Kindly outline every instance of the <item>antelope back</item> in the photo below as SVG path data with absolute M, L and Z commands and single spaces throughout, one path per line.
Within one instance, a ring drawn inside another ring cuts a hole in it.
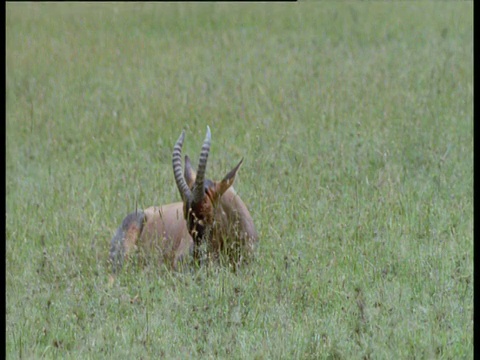
M 178 263 L 189 256 L 193 249 L 193 240 L 187 229 L 186 222 L 183 215 L 183 202 L 179 202 L 158 207 L 156 206 L 144 209 L 145 220 L 142 232 L 139 241 L 143 249 L 147 252 L 161 256 L 159 260 L 172 267 L 177 268 Z

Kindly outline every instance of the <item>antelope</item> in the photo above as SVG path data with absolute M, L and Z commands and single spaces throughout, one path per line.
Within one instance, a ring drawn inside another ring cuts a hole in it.
M 158 254 L 161 262 L 175 269 L 188 258 L 201 264 L 208 260 L 218 260 L 222 253 L 227 254 L 228 261 L 235 268 L 243 262 L 247 262 L 253 253 L 258 237 L 252 218 L 246 206 L 232 187 L 237 173 L 243 162 L 243 158 L 221 181 L 217 182 L 205 178 L 205 174 L 211 142 L 210 129 L 207 125 L 207 131 L 200 155 L 197 173 L 192 167 L 189 156 L 185 156 L 185 172 L 182 171 L 181 153 L 186 131 L 182 132 L 175 144 L 172 155 L 172 164 L 175 181 L 182 201 L 161 206 L 153 206 L 141 211 L 137 211 L 126 216 L 111 241 L 110 257 L 114 274 L 120 270 L 124 261 L 135 248 L 140 247 L 148 252 Z

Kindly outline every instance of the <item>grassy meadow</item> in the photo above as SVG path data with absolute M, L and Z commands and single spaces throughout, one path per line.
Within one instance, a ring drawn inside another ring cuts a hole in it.
M 125 359 L 169 358 L 236 359 L 467 359 L 473 356 L 473 2 L 465 2 L 327 3 L 110 3 L 6 3 L 6 358 Z M 205 267 L 190 273 L 176 273 L 149 261 L 142 266 L 129 262 L 113 285 L 109 284 L 109 241 L 125 215 L 135 209 L 179 201 L 171 167 L 171 151 L 182 129 L 187 129 L 184 150 L 196 164 L 207 125 L 212 129 L 212 144 L 206 176 L 219 181 L 243 156 L 245 160 L 234 186 L 251 211 L 260 239 L 254 262 L 236 274 L 222 266 Z

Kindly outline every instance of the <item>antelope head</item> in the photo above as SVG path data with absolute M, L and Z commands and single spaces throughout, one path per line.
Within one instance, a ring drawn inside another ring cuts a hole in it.
M 172 157 L 172 162 L 175 180 L 183 202 L 183 209 L 188 231 L 194 241 L 194 257 L 198 259 L 198 249 L 201 244 L 211 242 L 214 235 L 212 230 L 216 221 L 215 217 L 218 212 L 215 211 L 223 194 L 231 187 L 234 182 L 236 174 L 242 163 L 243 159 L 219 182 L 212 181 L 205 178 L 205 173 L 211 142 L 211 134 L 208 125 L 206 135 L 203 143 L 200 155 L 197 172 L 193 170 L 189 157 L 185 155 L 185 172 L 182 171 L 181 153 L 185 134 L 183 130 L 174 147 Z

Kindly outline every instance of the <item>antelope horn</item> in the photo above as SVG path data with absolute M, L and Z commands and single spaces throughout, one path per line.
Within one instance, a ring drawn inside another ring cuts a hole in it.
M 174 147 L 172 157 L 172 162 L 174 175 L 177 186 L 183 201 L 192 199 L 192 194 L 185 180 L 182 169 L 181 154 L 184 139 L 185 135 L 185 131 L 183 130 Z
M 205 193 L 204 184 L 204 179 L 207 162 L 208 157 L 210 149 L 211 141 L 211 135 L 209 126 L 207 126 L 207 131 L 205 139 L 203 143 L 199 161 L 198 169 L 195 182 L 193 189 L 192 199 L 192 203 L 198 203 L 202 201 L 204 197 Z

